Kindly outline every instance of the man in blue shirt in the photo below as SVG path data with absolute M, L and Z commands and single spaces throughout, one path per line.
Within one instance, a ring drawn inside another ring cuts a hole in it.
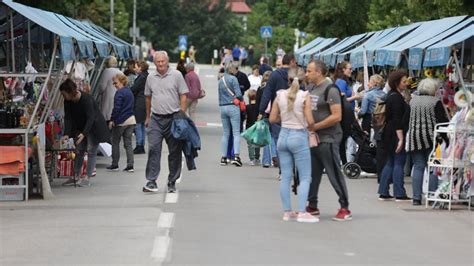
M 236 45 L 233 49 L 232 53 L 233 61 L 239 62 L 241 53 L 241 51 L 238 45 Z

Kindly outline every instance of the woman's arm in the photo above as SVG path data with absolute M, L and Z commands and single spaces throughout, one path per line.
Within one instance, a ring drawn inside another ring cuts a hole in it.
M 311 98 L 310 97 L 308 93 L 307 95 L 304 102 L 304 113 L 306 120 L 308 124 L 308 127 L 312 126 L 315 122 L 314 123 L 314 118 L 312 112 Z
M 270 123 L 277 123 L 281 122 L 280 112 L 279 107 L 276 99 L 273 104 L 269 119 Z

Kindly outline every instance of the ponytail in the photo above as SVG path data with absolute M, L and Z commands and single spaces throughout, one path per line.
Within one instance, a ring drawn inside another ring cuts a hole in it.
M 288 104 L 287 111 L 290 112 L 294 110 L 294 105 L 296 98 L 298 92 L 300 88 L 300 85 L 298 77 L 294 77 L 288 92 Z

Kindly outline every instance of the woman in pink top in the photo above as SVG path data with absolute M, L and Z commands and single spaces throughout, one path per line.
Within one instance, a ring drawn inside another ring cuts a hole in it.
M 300 90 L 300 81 L 303 81 L 305 74 L 303 69 L 292 68 L 288 72 L 288 78 L 291 83 L 291 87 L 286 90 L 282 90 L 278 91 L 270 116 L 270 123 L 276 123 L 281 122 L 281 129 L 277 145 L 278 152 L 280 161 L 281 173 L 280 194 L 284 210 L 283 220 L 287 221 L 295 219 L 299 222 L 319 222 L 318 218 L 306 212 L 306 206 L 311 178 L 311 161 L 308 137 L 308 125 L 314 124 L 311 106 L 311 101 L 308 92 Z M 296 165 L 300 181 L 297 191 L 298 196 L 297 213 L 292 211 L 290 197 L 291 184 L 294 165 Z

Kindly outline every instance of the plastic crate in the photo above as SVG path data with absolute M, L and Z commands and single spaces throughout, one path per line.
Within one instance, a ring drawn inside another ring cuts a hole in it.
M 0 201 L 21 201 L 25 199 L 25 188 L 3 188 L 3 186 L 16 185 L 24 185 L 25 183 L 24 174 L 19 175 L 21 176 L 14 176 L 0 175 Z

